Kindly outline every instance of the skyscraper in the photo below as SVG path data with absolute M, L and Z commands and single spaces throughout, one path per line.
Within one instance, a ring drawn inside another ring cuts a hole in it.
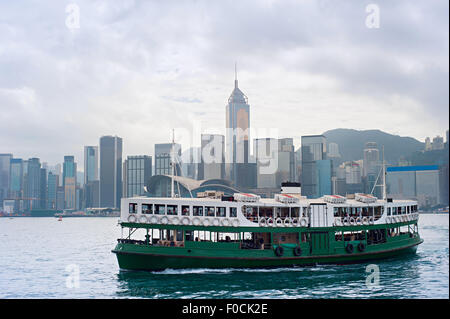
M 39 158 L 30 158 L 27 165 L 26 182 L 26 192 L 25 196 L 26 200 L 26 210 L 41 209 L 41 184 L 40 180 L 41 176 L 41 166 Z
M 63 182 L 65 197 L 65 208 L 70 209 L 76 209 L 76 180 L 77 166 L 74 160 L 74 156 L 64 156 L 63 171 Z
M 314 135 L 310 136 L 301 136 L 302 168 L 302 178 L 301 176 L 302 184 L 302 194 L 310 198 L 315 198 L 319 197 L 320 180 L 324 178 L 322 173 L 322 178 L 319 179 L 318 167 L 316 162 L 319 161 L 325 160 L 327 152 L 326 147 L 326 137 L 322 135 Z M 319 167 L 324 168 L 324 162 Z M 331 182 L 331 175 L 330 177 L 330 184 Z
M 51 210 L 55 210 L 57 207 L 57 192 L 59 185 L 59 176 L 55 174 L 50 171 L 49 173 L 48 171 L 47 184 L 47 208 Z
M 141 155 L 143 156 L 128 156 L 124 163 L 123 193 L 123 197 L 128 197 L 139 196 L 144 195 L 145 191 L 143 190 L 152 174 L 152 156 Z
M 107 207 L 120 208 L 120 202 L 122 195 L 122 138 L 115 136 L 104 136 L 100 138 L 100 207 Z
M 85 185 L 89 183 L 90 182 L 95 181 L 99 179 L 98 166 L 98 146 L 85 146 L 84 149 L 84 183 Z
M 172 143 L 162 143 L 158 144 L 155 144 L 155 175 L 171 175 L 171 163 Z M 181 145 L 174 142 L 173 147 L 173 151 L 175 158 L 174 160 L 176 164 L 175 167 L 175 175 L 180 176 L 181 174 Z
M 225 179 L 225 139 L 223 135 L 213 134 L 201 134 L 201 162 L 199 166 L 199 174 L 198 179 L 202 180 L 205 179 Z
M 256 182 L 256 163 L 249 163 L 249 142 L 250 138 L 249 134 L 250 122 L 249 106 L 247 96 L 239 89 L 238 84 L 237 75 L 235 78 L 235 86 L 229 98 L 226 108 L 226 175 L 237 187 L 254 187 Z
M 3 200 L 8 198 L 9 197 L 10 175 L 10 163 L 12 158 L 12 154 L 0 154 L 0 208 L 3 208 Z
M 280 188 L 282 182 L 295 181 L 295 155 L 293 142 L 292 138 L 275 139 L 273 138 L 259 138 L 254 140 L 253 146 L 254 148 L 254 156 L 256 157 L 257 173 L 257 188 Z
M 23 197 L 23 193 L 24 171 L 24 164 L 22 159 L 14 158 L 12 159 L 11 160 L 11 164 L 10 187 L 10 197 L 14 199 L 18 199 Z
M 382 187 L 374 187 L 376 184 L 381 186 L 382 182 L 383 174 L 380 174 L 381 166 L 380 156 L 378 147 L 376 142 L 367 142 L 365 146 L 364 152 L 363 169 L 363 174 L 365 181 L 365 193 L 372 193 L 373 189 L 373 195 L 379 198 L 383 197 L 382 196 Z

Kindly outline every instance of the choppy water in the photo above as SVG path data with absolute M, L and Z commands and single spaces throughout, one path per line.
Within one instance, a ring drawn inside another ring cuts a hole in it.
M 302 268 L 288 268 L 253 270 L 247 269 L 222 269 L 168 270 L 161 272 L 124 272 L 119 270 L 115 255 L 110 252 L 121 233 L 116 218 L 67 218 L 60 222 L 55 218 L 0 218 L 0 298 L 449 298 L 449 220 L 447 215 L 421 215 L 419 232 L 425 241 L 413 256 L 377 262 L 380 271 L 378 286 L 366 285 L 367 275 L 366 268 L 368 264 L 337 266 L 322 266 Z M 77 268 L 79 272 L 79 280 L 77 284 Z

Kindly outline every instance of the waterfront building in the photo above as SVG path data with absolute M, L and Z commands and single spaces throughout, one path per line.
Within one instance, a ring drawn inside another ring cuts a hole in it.
M 225 179 L 225 138 L 223 135 L 213 134 L 201 134 L 201 161 L 199 166 L 199 170 L 198 179 L 202 180 L 207 179 Z
M 444 149 L 444 141 L 443 137 L 439 136 L 435 136 L 437 137 L 433 138 L 432 146 L 432 150 L 440 150 Z
M 115 136 L 104 136 L 100 138 L 100 206 L 102 207 L 119 208 L 122 195 L 122 138 Z
M 85 185 L 89 183 L 90 182 L 99 180 L 98 164 L 99 160 L 98 150 L 98 146 L 85 146 L 84 149 L 84 183 Z
M 45 168 L 41 168 L 40 171 L 40 209 L 47 209 L 47 169 Z
M 229 98 L 226 107 L 226 175 L 237 187 L 254 187 L 256 183 L 256 163 L 250 162 L 249 146 L 250 134 L 249 130 L 250 126 L 250 107 L 247 96 L 239 89 L 238 84 L 237 75 L 235 78 L 235 86 Z
M 431 141 L 429 137 L 426 137 L 425 142 L 425 151 L 429 151 L 432 150 L 432 146 Z
M 59 186 L 58 188 L 57 186 L 56 201 L 56 210 L 63 210 L 65 207 L 65 195 L 64 188 L 63 186 Z
M 77 166 L 74 160 L 74 156 L 64 156 L 63 171 L 63 183 L 65 195 L 65 209 L 76 209 L 76 185 L 77 177 L 76 179 L 77 171 Z
M 317 189 L 315 191 L 315 197 L 321 197 L 325 195 L 332 195 L 332 186 L 331 182 L 332 174 L 332 163 L 330 159 L 326 159 L 322 160 L 316 160 L 317 179 L 318 183 L 316 185 Z
M 41 164 L 39 158 L 30 158 L 27 163 L 26 181 L 25 196 L 26 201 L 25 204 L 25 210 L 41 209 L 41 184 L 40 180 L 41 178 Z
M 419 201 L 419 206 L 426 207 L 432 207 L 441 203 L 439 187 L 439 167 L 436 165 L 426 165 L 424 166 L 410 166 L 388 167 L 386 180 L 388 196 L 397 199 L 413 199 Z
M 181 176 L 181 145 L 176 143 L 160 143 L 155 145 L 155 175 L 171 175 L 171 162 L 172 146 L 173 148 L 173 153 L 174 157 L 173 161 L 176 163 L 175 168 L 175 175 Z
M 327 155 L 326 141 L 326 137 L 322 135 L 313 135 L 311 136 L 302 136 L 301 139 L 302 167 L 301 173 L 302 195 L 303 195 L 309 198 L 315 198 L 319 197 L 319 189 L 321 189 L 319 182 L 320 180 L 318 174 L 317 161 L 325 160 Z M 330 185 L 331 183 L 331 175 L 330 177 Z M 328 188 L 327 184 L 326 188 Z
M 12 154 L 0 154 L 0 209 L 3 208 L 3 201 L 4 199 L 8 199 L 9 195 L 10 179 L 10 168 L 12 156 Z
M 10 189 L 10 195 L 11 199 L 21 199 L 23 196 L 24 169 L 24 162 L 22 159 L 18 158 L 12 158 L 10 164 L 11 162 Z
M 141 155 L 139 156 L 128 156 L 124 162 L 123 171 L 124 171 L 123 182 L 124 187 L 123 192 L 123 197 L 141 196 L 145 194 L 144 187 L 152 175 L 152 157 L 145 155 Z
M 47 208 L 51 210 L 56 210 L 57 204 L 57 192 L 59 185 L 59 176 L 54 174 L 50 171 L 49 173 L 48 171 L 47 184 Z
M 282 182 L 291 181 L 295 181 L 296 177 L 295 170 L 295 155 L 293 142 L 292 138 L 275 139 L 273 138 L 259 138 L 254 140 L 253 144 L 254 150 L 254 154 L 256 158 L 257 172 L 257 188 L 280 188 Z

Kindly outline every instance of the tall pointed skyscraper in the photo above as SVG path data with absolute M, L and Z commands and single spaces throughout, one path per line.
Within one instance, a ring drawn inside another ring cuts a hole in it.
M 255 172 L 253 172 L 255 165 L 249 165 L 249 139 L 250 118 L 248 98 L 238 87 L 237 73 L 235 68 L 235 87 L 229 98 L 226 108 L 226 165 L 226 173 L 228 178 L 238 187 L 254 187 L 255 181 Z

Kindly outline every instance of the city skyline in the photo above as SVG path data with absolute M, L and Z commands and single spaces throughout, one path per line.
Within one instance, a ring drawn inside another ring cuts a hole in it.
M 268 128 L 275 125 L 281 129 L 278 138 L 293 137 L 297 149 L 302 135 L 320 134 L 333 128 L 376 129 L 402 136 L 411 136 L 423 142 L 426 136 L 443 135 L 448 127 L 448 2 L 412 2 L 381 3 L 380 29 L 368 29 L 364 23 L 367 16 L 365 4 L 352 1 L 337 5 L 331 1 L 298 4 L 294 3 L 246 2 L 236 4 L 202 2 L 181 4 L 175 8 L 167 4 L 150 2 L 143 4 L 112 4 L 107 7 L 83 1 L 76 2 L 80 9 L 80 25 L 78 29 L 69 29 L 65 24 L 67 16 L 65 5 L 35 7 L 36 14 L 47 19 L 37 19 L 24 14 L 19 2 L 1 4 L 5 28 L 0 29 L 4 49 L 0 62 L 3 71 L 0 77 L 1 151 L 23 159 L 38 157 L 52 164 L 61 163 L 64 155 L 74 155 L 79 167 L 83 167 L 83 145 L 94 145 L 101 135 L 120 135 L 124 141 L 123 156 L 144 154 L 153 155 L 153 144 L 171 141 L 171 128 L 189 127 L 198 121 L 204 127 L 225 128 L 224 109 L 234 78 L 234 64 L 237 59 L 240 88 L 251 98 L 253 128 Z M 330 22 L 320 28 L 311 28 L 311 23 L 325 19 Z M 156 13 L 162 11 L 174 22 L 169 26 Z M 223 55 L 223 48 L 233 48 L 233 52 Z M 153 20 L 152 28 L 147 28 L 145 21 Z M 234 22 L 231 27 L 228 22 L 232 16 Z M 50 120 L 53 125 L 43 125 Z M 249 10 L 253 16 L 248 20 Z

